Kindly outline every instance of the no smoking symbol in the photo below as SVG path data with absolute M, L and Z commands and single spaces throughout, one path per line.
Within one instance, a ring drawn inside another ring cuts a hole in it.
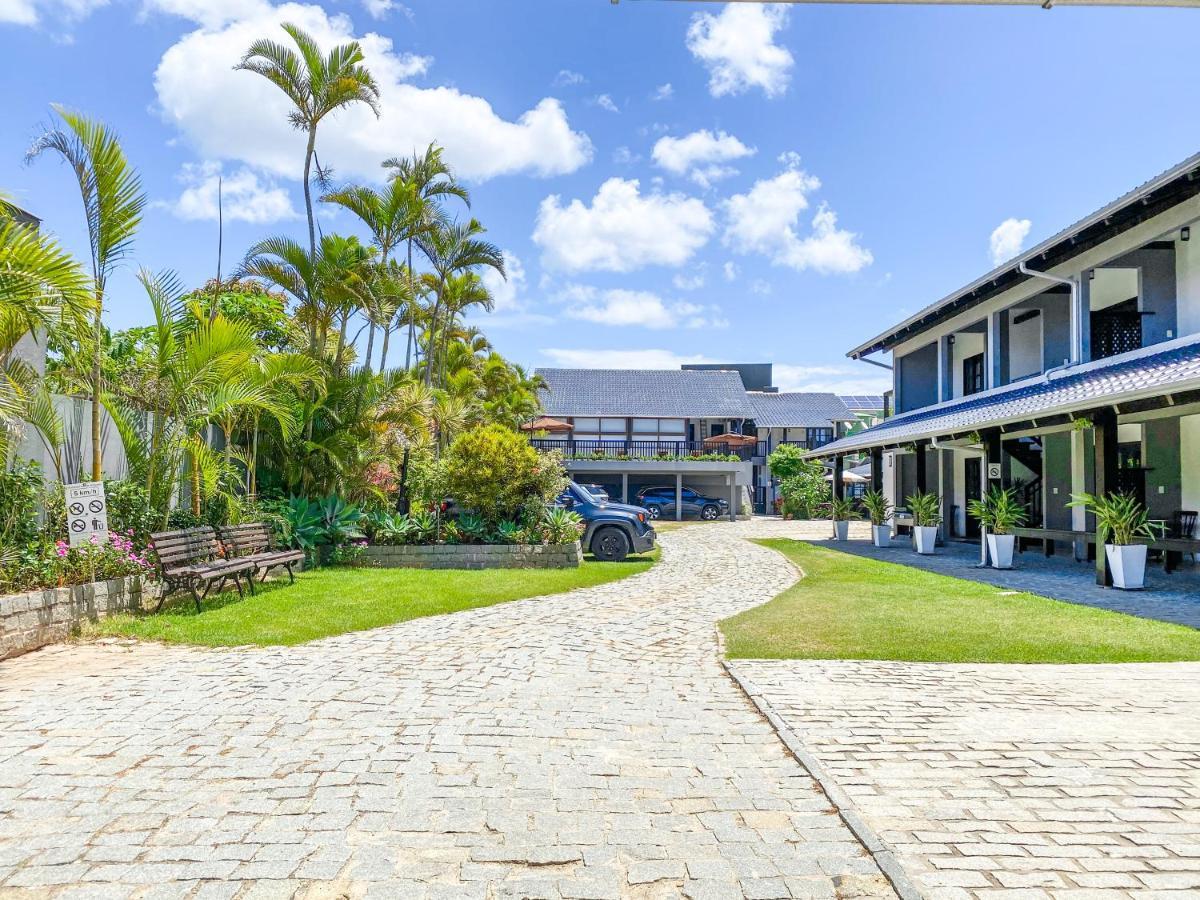
M 82 503 L 75 502 L 71 504 L 69 510 L 72 515 L 82 515 L 85 511 Z
M 99 500 L 92 500 L 88 506 L 89 510 L 94 513 L 98 513 L 104 510 L 104 503 Z

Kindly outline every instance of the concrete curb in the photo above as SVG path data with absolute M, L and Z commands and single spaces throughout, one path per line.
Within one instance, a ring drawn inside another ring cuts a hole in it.
M 774 710 L 768 701 L 750 680 L 740 675 L 726 659 L 722 658 L 721 663 L 727 673 L 770 724 L 788 750 L 815 780 L 831 802 L 845 824 L 866 849 L 902 900 L 926 900 L 907 875 L 894 852 L 876 833 L 857 809 L 849 795 L 840 787 L 818 759 L 806 749 L 800 739 Z

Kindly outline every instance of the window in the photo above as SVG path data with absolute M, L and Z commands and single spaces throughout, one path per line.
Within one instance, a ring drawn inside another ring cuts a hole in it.
M 807 428 L 805 431 L 805 440 L 809 448 L 816 448 L 832 442 L 833 438 L 833 428 Z
M 980 353 L 963 360 L 963 396 L 979 393 L 984 390 L 984 369 L 985 353 Z
M 622 436 L 625 434 L 626 427 L 624 418 L 605 418 L 600 420 L 600 431 L 605 434 L 614 434 Z
M 599 431 L 599 418 L 575 418 L 573 422 L 575 432 L 584 432 L 591 433 Z
M 658 429 L 658 419 L 646 419 L 636 418 L 632 420 L 632 433 L 635 435 L 653 435 L 657 433 Z

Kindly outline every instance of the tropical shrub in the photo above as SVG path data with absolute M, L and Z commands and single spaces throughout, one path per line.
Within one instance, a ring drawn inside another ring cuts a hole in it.
M 804 468 L 795 474 L 786 478 L 780 483 L 779 488 L 782 499 L 781 511 L 784 516 L 790 518 L 812 518 L 831 497 L 830 485 L 824 479 L 824 468 L 819 463 L 804 461 Z
M 368 536 L 373 543 L 385 545 L 402 545 L 410 542 L 415 532 L 415 527 L 410 517 L 404 514 L 377 510 L 367 515 L 365 519 L 364 528 Z
M 522 527 L 516 522 L 510 520 L 506 520 L 499 523 L 496 528 L 494 536 L 497 543 L 504 544 L 513 544 L 520 543 L 524 536 Z
M 1101 496 L 1085 493 L 1073 494 L 1067 507 L 1083 507 L 1096 516 L 1097 532 L 1108 536 L 1106 543 L 1117 545 L 1132 545 L 1143 539 L 1153 540 L 1162 534 L 1162 525 L 1149 521 L 1149 513 L 1146 507 L 1132 495 L 1121 493 L 1111 493 Z
M 453 441 L 445 458 L 446 488 L 462 508 L 475 513 L 491 526 L 508 519 L 517 519 L 530 514 L 538 515 L 565 486 L 567 480 L 560 456 L 554 452 L 538 453 L 521 434 L 503 426 L 491 425 L 466 431 Z
M 768 468 L 774 478 L 783 481 L 808 472 L 814 464 L 805 459 L 805 451 L 793 444 L 781 444 L 775 448 L 767 458 Z
M 280 541 L 285 547 L 311 552 L 324 538 L 324 529 L 321 512 L 318 506 L 305 498 L 293 496 L 284 504 L 277 509 L 274 520 Z
M 438 533 L 438 518 L 434 513 L 422 510 L 414 513 L 409 517 L 413 543 L 431 543 L 436 540 Z
M 873 526 L 885 526 L 891 518 L 894 510 L 892 505 L 881 491 L 870 490 L 862 496 L 862 504 L 868 515 Z
M 0 471 L 0 549 L 18 547 L 32 540 L 37 534 L 37 512 L 43 489 L 43 474 L 40 466 L 33 462 L 23 463 L 18 461 L 8 471 Z
M 329 560 L 332 565 L 351 565 L 361 560 L 365 554 L 369 543 L 363 539 L 335 545 L 331 550 Z
M 157 529 L 157 519 L 151 507 L 149 495 L 144 485 L 131 480 L 114 480 L 104 482 L 107 501 L 110 530 L 134 535 L 134 539 L 143 545 L 149 541 L 150 534 Z
M 942 523 L 941 497 L 936 493 L 918 491 L 906 498 L 906 502 L 913 517 L 914 525 L 920 527 L 936 527 Z
M 469 543 L 487 543 L 491 530 L 482 517 L 474 513 L 465 513 L 458 519 L 457 526 L 463 541 Z
M 63 540 L 53 541 L 42 539 L 28 543 L 0 562 L 0 595 L 47 588 L 72 586 L 130 576 L 152 577 L 154 564 L 144 546 L 136 543 L 131 535 L 111 532 L 106 542 L 95 536 L 91 542 L 72 548 Z
M 842 497 L 844 498 L 833 497 L 825 506 L 826 511 L 832 521 L 845 521 L 856 520 L 860 518 L 859 513 L 851 499 Z
M 968 513 L 979 521 L 982 526 L 994 535 L 1008 535 L 1013 528 L 1023 525 L 1027 519 L 1027 512 L 1018 499 L 1018 492 L 1013 488 L 1006 489 L 997 485 L 992 487 L 983 498 L 969 501 L 967 507 Z
M 316 503 L 321 520 L 323 542 L 337 546 L 366 538 L 360 527 L 363 520 L 363 511 L 358 507 L 350 504 L 334 494 L 330 494 Z

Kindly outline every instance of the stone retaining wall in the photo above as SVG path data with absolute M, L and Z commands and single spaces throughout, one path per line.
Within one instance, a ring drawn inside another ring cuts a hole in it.
M 396 546 L 374 545 L 367 548 L 362 565 L 389 568 L 464 569 L 516 568 L 576 568 L 582 563 L 582 550 L 579 542 L 562 545 L 415 545 Z
M 159 583 L 144 583 L 140 577 L 129 577 L 71 587 L 44 589 L 23 594 L 0 597 L 0 659 L 16 656 L 65 639 L 79 628 L 83 621 L 94 621 L 116 613 L 142 609 L 144 605 L 157 600 L 162 589 Z

